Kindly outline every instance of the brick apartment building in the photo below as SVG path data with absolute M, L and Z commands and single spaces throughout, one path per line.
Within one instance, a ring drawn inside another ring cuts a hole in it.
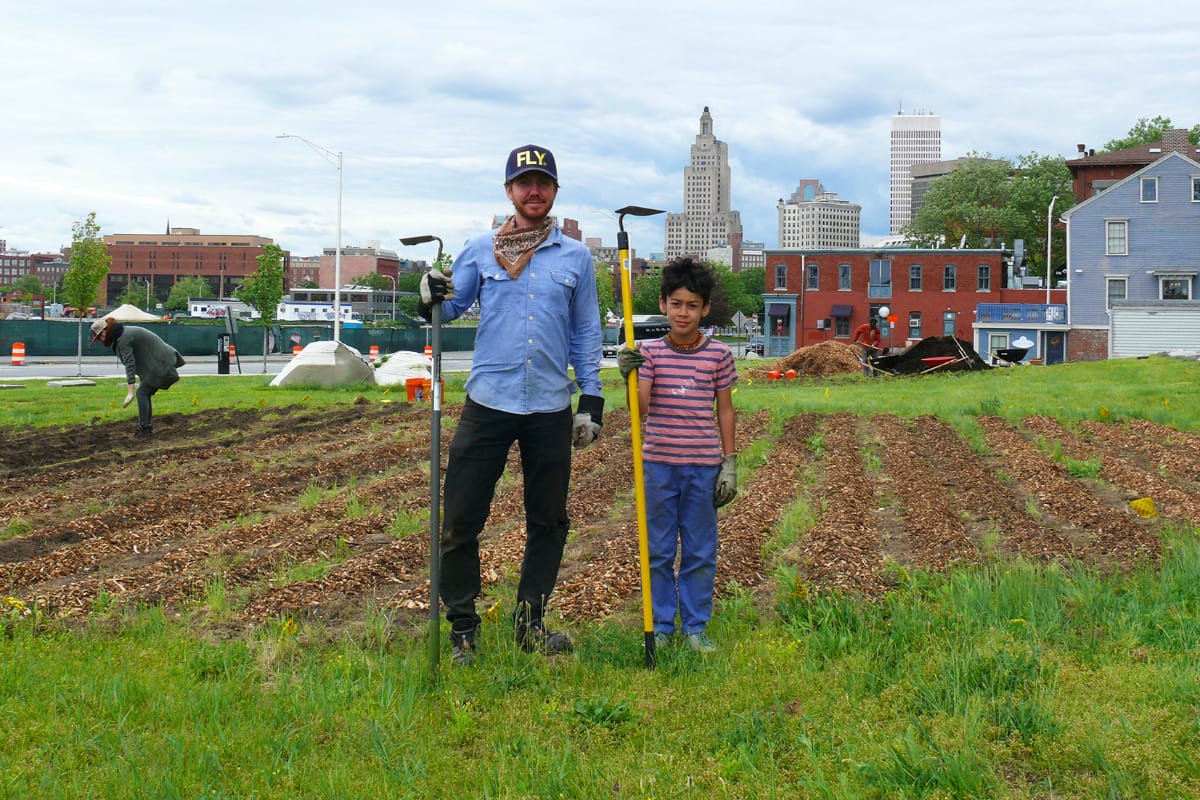
M 97 303 L 104 306 L 123 294 L 130 283 L 150 282 L 153 297 L 165 301 L 176 281 L 186 277 L 199 277 L 207 280 L 215 297 L 229 297 L 246 277 L 258 269 L 257 258 L 273 240 L 265 237 L 244 235 L 201 235 L 198 229 L 172 227 L 167 234 L 136 233 L 107 235 L 103 237 L 111 262 L 107 279 L 99 286 Z M 290 254 L 284 251 L 285 292 L 288 288 Z
M 827 339 L 849 341 L 855 328 L 887 306 L 896 322 L 884 328 L 884 344 L 898 348 L 930 336 L 951 335 L 974 342 L 977 305 L 982 304 L 1042 304 L 1047 293 L 1041 288 L 1021 288 L 1021 279 L 1012 270 L 1013 251 L 996 249 L 872 249 L 766 250 L 765 328 L 768 355 L 782 355 Z M 1051 303 L 1065 303 L 1065 290 L 1053 290 Z

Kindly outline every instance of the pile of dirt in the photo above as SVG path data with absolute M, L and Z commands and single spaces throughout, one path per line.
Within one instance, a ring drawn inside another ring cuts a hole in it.
M 875 364 L 878 369 L 898 375 L 922 373 L 931 370 L 932 365 L 922 359 L 937 357 L 952 357 L 957 360 L 937 368 L 934 372 L 944 372 L 992 369 L 989 365 L 981 358 L 968 341 L 949 336 L 940 337 L 928 337 L 900 353 L 888 355 L 876 359 Z
M 784 374 L 789 370 L 795 370 L 797 377 L 823 377 L 831 375 L 858 371 L 862 368 L 858 359 L 856 347 L 837 341 L 828 340 L 817 344 L 801 348 L 775 362 L 767 371 L 776 370 Z

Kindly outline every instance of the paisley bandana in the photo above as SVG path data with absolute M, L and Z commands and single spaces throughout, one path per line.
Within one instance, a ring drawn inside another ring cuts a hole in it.
M 546 240 L 550 233 L 553 221 L 548 216 L 539 226 L 522 229 L 517 228 L 515 216 L 508 218 L 494 236 L 494 254 L 497 261 L 514 280 L 519 276 L 532 257 L 537 247 Z

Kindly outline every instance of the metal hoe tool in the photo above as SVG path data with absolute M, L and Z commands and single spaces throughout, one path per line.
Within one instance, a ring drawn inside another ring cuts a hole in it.
M 432 383 L 430 388 L 432 401 L 431 424 L 430 487 L 430 548 L 429 552 L 430 606 L 428 657 L 430 680 L 436 680 L 440 648 L 440 571 L 441 567 L 440 548 L 440 429 L 442 398 L 441 359 L 441 301 L 436 301 L 431 308 Z M 400 238 L 402 245 L 410 246 L 436 241 L 438 245 L 437 258 L 434 263 L 435 268 L 440 267 L 443 251 L 443 243 L 441 238 L 431 235 Z
M 643 624 L 646 668 L 653 669 L 656 664 L 652 601 L 649 566 L 648 530 L 643 468 L 641 418 L 639 406 L 637 371 L 630 373 L 628 380 L 628 404 L 630 417 L 641 576 Z M 623 319 L 626 348 L 636 349 L 632 302 L 633 288 L 630 245 L 628 235 L 624 228 L 624 216 L 654 216 L 664 211 L 634 206 L 627 206 L 617 210 L 619 227 L 618 245 L 621 274 Z

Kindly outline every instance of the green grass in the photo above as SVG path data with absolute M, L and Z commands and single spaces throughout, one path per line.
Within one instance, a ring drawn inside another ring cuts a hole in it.
M 553 661 L 519 652 L 502 610 L 482 631 L 481 657 L 470 669 L 450 666 L 445 642 L 437 681 L 429 681 L 424 630 L 375 612 L 363 627 L 334 633 L 315 623 L 285 618 L 249 631 L 213 628 L 237 601 L 214 581 L 194 608 L 118 608 L 101 592 L 83 629 L 70 628 L 6 597 L 0 602 L 0 798 L 426 798 L 459 797 L 516 798 L 1189 798 L 1200 796 L 1200 531 L 1166 528 L 1161 565 L 1112 576 L 1078 566 L 994 561 L 942 575 L 892 567 L 898 588 L 874 604 L 811 594 L 795 570 L 779 568 L 768 601 L 736 590 L 718 604 L 710 631 L 720 650 L 704 658 L 679 645 L 660 650 L 657 670 L 642 668 L 642 635 L 636 610 L 573 627 L 576 653 Z M 734 400 L 743 414 L 769 408 L 775 422 L 797 412 L 935 413 L 970 432 L 975 414 L 1050 414 L 1065 422 L 1143 417 L 1187 431 L 1200 429 L 1199 368 L 1194 362 L 1151 359 L 908 379 L 850 377 L 824 383 L 743 381 Z M 386 399 L 379 389 L 276 391 L 257 378 L 220 378 L 221 403 L 249 407 Z M 3 406 L 0 425 L 79 424 L 104 414 L 104 391 L 34 387 L 19 393 L 49 405 L 71 396 L 55 413 Z M 818 511 L 800 503 L 788 510 L 767 552 L 780 552 L 811 524 Z M 156 412 L 195 409 L 190 400 L 219 379 L 196 378 L 156 398 Z M 623 403 L 615 373 L 605 375 L 609 408 Z M 315 505 L 332 495 L 314 483 L 305 502 Z M 461 400 L 461 379 L 450 379 L 447 401 Z M 400 515 L 395 535 L 421 521 Z M 763 454 L 749 448 L 744 470 Z

